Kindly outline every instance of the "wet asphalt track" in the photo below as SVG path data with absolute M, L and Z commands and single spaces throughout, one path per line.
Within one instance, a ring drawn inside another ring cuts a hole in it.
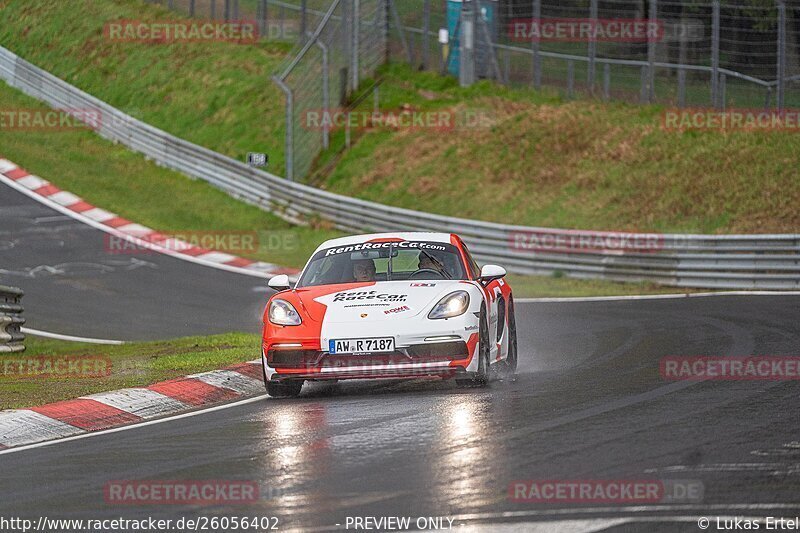
M 349 516 L 447 516 L 462 524 L 458 530 L 697 531 L 698 516 L 794 516 L 800 513 L 800 387 L 794 382 L 665 382 L 659 375 L 659 359 L 668 355 L 799 355 L 800 349 L 800 298 L 785 296 L 725 296 L 674 300 L 518 304 L 521 354 L 519 379 L 511 383 L 495 383 L 487 390 L 458 390 L 445 381 L 357 382 L 308 386 L 300 400 L 262 400 L 192 417 L 0 456 L 0 516 L 88 517 L 278 516 L 281 528 L 334 529 Z M 82 323 L 106 316 L 103 325 L 83 334 L 108 337 L 139 338 L 231 329 L 250 330 L 264 295 L 252 291 L 260 281 L 158 256 L 145 258 L 159 268 L 30 278 L 25 286 L 30 325 L 75 334 Z M 700 501 L 639 506 L 607 504 L 536 505 L 509 501 L 508 485 L 518 479 L 648 479 L 701 481 L 705 491 Z M 17 255 L 2 251 L 2 268 L 20 270 L 42 264 L 72 261 L 76 254 L 88 254 L 93 263 L 103 263 L 102 242 L 94 231 L 63 220 L 43 231 L 32 230 L 30 200 L 0 192 L 0 240 L 15 239 Z M 195 507 L 108 505 L 102 491 L 108 480 L 252 480 L 260 484 L 262 497 L 256 504 Z M 121 317 L 161 308 L 163 320 L 144 320 L 133 329 Z M 77 308 L 67 304 L 65 294 L 85 297 Z M 9 215 L 9 206 L 17 212 L 28 221 Z M 38 216 L 53 216 L 44 207 Z

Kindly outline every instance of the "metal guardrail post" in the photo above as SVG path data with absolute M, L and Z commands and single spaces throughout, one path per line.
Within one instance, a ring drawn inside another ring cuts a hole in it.
M 294 179 L 294 137 L 293 133 L 294 119 L 294 108 L 293 93 L 286 83 L 280 77 L 273 76 L 273 81 L 279 86 L 286 96 L 286 116 L 285 149 L 285 158 L 286 178 L 292 182 Z
M 24 335 L 20 329 L 26 320 L 22 317 L 23 309 L 21 304 L 21 300 L 24 294 L 22 290 L 18 288 L 0 285 L 0 354 L 5 353 L 15 353 L 24 351 Z
M 786 49 L 786 5 L 784 0 L 778 0 L 777 4 L 778 16 L 778 40 L 777 63 L 777 107 L 779 111 L 783 111 L 785 104 L 785 83 L 787 62 Z
M 711 76 L 711 94 L 712 106 L 716 107 L 718 100 L 718 87 L 719 65 L 720 43 L 720 0 L 714 0 L 712 6 L 712 38 L 711 61 L 712 65 Z

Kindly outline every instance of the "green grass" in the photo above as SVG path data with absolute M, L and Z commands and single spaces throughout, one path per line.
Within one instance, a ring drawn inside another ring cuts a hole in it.
M 500 87 L 486 81 L 464 90 L 454 80 L 412 70 L 395 64 L 385 69 L 381 96 L 384 109 L 413 108 L 417 110 L 483 111 L 492 124 L 481 128 L 459 128 L 447 135 L 431 129 L 371 130 L 360 136 L 353 150 L 345 154 L 333 172 L 316 180 L 318 184 L 332 191 L 395 205 L 455 216 L 526 225 L 607 230 L 716 233 L 796 232 L 800 227 L 800 173 L 792 155 L 800 149 L 800 137 L 791 132 L 666 132 L 660 127 L 663 108 L 582 100 L 566 101 L 552 91 L 538 93 L 527 89 Z
M 212 370 L 255 359 L 259 356 L 259 335 L 239 333 L 229 333 L 205 337 L 189 337 L 164 341 L 131 343 L 115 346 L 77 343 L 29 337 L 25 341 L 27 350 L 21 354 L 0 356 L 0 409 L 21 408 L 70 399 L 89 394 L 130 387 L 140 387 L 186 375 Z M 100 377 L 59 377 L 23 375 L 13 369 L 21 363 L 27 365 L 27 360 L 38 356 L 86 356 L 110 359 L 111 364 L 109 375 Z

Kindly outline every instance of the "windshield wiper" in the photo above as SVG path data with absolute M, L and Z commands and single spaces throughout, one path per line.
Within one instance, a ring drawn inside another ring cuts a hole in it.
M 452 279 L 452 277 L 447 271 L 443 263 L 439 260 L 428 253 L 424 249 L 420 249 L 420 254 L 424 254 L 428 258 L 436 265 L 442 275 L 447 279 Z

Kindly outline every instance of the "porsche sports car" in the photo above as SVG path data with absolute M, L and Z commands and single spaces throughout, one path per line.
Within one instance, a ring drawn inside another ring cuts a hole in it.
M 495 265 L 479 267 L 460 238 L 455 234 L 414 232 L 360 235 L 330 240 L 322 244 L 313 254 L 293 288 L 287 275 L 274 276 L 268 286 L 278 291 L 269 299 L 264 312 L 262 359 L 267 392 L 274 397 L 298 396 L 305 381 L 435 376 L 455 379 L 459 386 L 485 386 L 492 376 L 512 377 L 517 367 L 517 345 L 512 289 L 504 279 L 506 269 Z

